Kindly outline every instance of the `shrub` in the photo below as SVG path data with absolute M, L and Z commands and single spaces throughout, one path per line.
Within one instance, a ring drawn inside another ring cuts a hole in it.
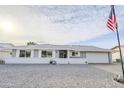
M 50 60 L 50 64 L 55 65 L 57 64 L 55 60 Z
M 120 59 L 116 59 L 116 62 L 121 62 L 121 60 Z
M 4 60 L 0 60 L 0 64 L 5 64 L 5 61 Z

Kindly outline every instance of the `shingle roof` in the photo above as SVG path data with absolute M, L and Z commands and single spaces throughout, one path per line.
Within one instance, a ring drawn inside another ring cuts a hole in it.
M 8 48 L 15 46 L 13 44 L 9 43 L 0 43 L 0 51 L 11 51 L 7 49 L 10 49 Z
M 0 47 L 1 47 L 5 48 L 15 46 L 13 44 L 9 43 L 0 43 Z
M 59 50 L 71 50 L 84 51 L 98 51 L 101 52 L 99 51 L 104 52 L 109 52 L 112 50 L 97 47 L 93 46 L 89 46 L 75 45 L 57 45 L 45 44 L 41 44 L 39 45 L 35 45 L 21 46 L 14 46 L 9 49 L 46 49 Z
M 111 48 L 112 50 L 118 48 L 120 46 L 113 46 L 115 47 Z M 124 47 L 124 45 L 119 45 L 122 47 Z

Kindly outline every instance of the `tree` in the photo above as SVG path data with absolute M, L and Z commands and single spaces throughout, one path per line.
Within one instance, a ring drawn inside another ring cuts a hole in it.
M 32 42 L 27 42 L 27 45 L 36 45 L 38 43 Z

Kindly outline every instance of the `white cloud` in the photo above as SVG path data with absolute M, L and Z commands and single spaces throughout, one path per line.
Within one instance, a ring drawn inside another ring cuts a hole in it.
M 2 34 L 1 38 L 0 36 L 0 41 L 7 42 L 21 43 L 25 43 L 28 41 L 40 42 L 41 41 L 46 43 L 55 44 L 67 44 L 73 42 L 85 41 L 96 37 L 102 35 L 109 33 L 108 29 L 107 31 L 106 23 L 105 23 L 109 14 L 109 12 L 110 8 L 107 6 L 0 6 L 0 19 L 5 20 L 7 19 L 10 20 L 16 24 L 17 28 L 15 32 L 13 33 L 3 33 L 1 30 L 0 34 Z

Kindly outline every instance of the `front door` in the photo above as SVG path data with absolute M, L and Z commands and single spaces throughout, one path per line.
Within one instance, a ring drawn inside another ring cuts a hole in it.
M 59 50 L 59 58 L 67 58 L 67 50 Z

